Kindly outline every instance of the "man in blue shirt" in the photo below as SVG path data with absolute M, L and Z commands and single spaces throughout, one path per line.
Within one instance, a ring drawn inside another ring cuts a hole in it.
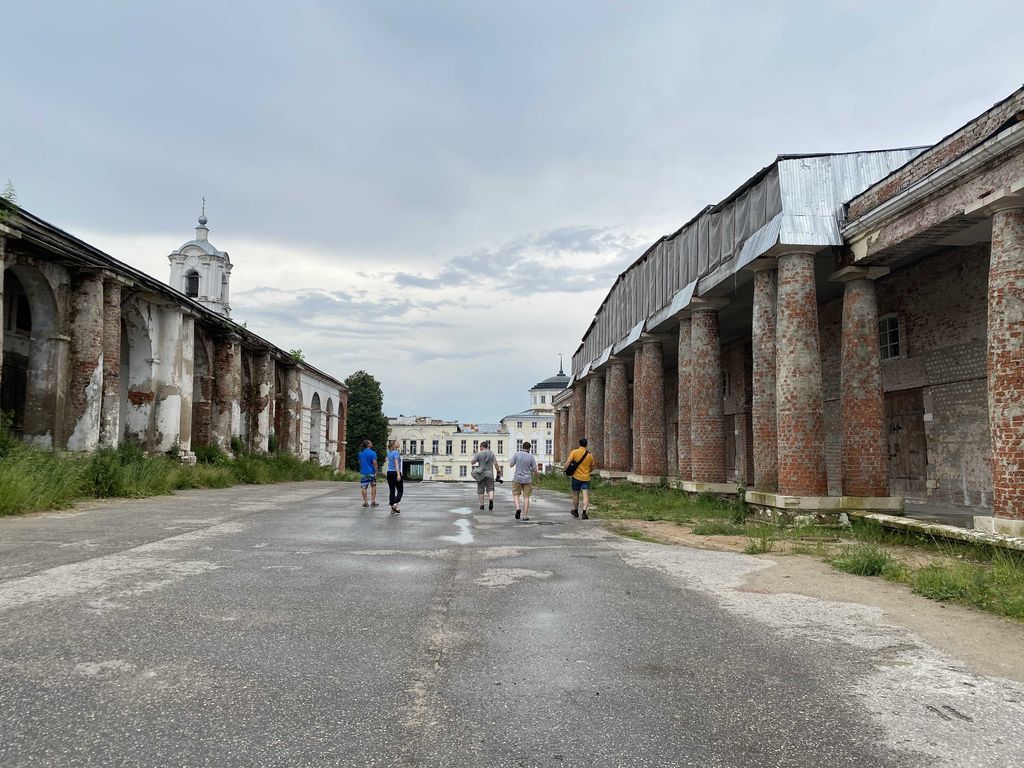
M 377 485 L 376 480 L 378 465 L 377 454 L 373 449 L 371 440 L 364 440 L 362 449 L 359 454 L 360 471 L 361 475 L 360 484 L 363 503 L 362 507 L 377 506 L 376 498 Z M 368 504 L 368 489 L 370 489 L 370 499 Z

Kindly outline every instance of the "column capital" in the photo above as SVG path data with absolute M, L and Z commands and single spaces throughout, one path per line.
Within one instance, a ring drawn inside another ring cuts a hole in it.
M 691 302 L 687 309 L 692 313 L 699 311 L 717 311 L 728 305 L 728 299 L 720 298 L 694 298 Z
M 822 250 L 824 246 L 796 245 L 786 245 L 778 244 L 769 251 L 777 261 L 782 258 L 788 256 L 802 255 L 817 256 Z
M 758 258 L 743 267 L 745 269 L 752 272 L 757 272 L 769 270 L 773 270 L 778 268 L 778 260 L 775 258 Z
M 832 274 L 828 280 L 835 282 L 847 283 L 856 280 L 866 279 L 869 280 L 876 280 L 887 275 L 890 271 L 888 267 L 869 267 L 847 266 Z
M 670 338 L 668 334 L 656 333 L 642 333 L 638 340 L 638 344 L 641 346 L 648 344 L 658 343 L 661 344 Z
M 984 195 L 972 205 L 966 207 L 964 212 L 967 217 L 983 217 L 990 216 L 997 212 L 1007 210 L 1024 209 L 1024 176 L 1004 186 Z

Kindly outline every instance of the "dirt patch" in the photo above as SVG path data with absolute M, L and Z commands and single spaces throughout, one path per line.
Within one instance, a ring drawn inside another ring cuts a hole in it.
M 756 556 L 775 565 L 750 574 L 740 591 L 757 594 L 796 594 L 829 601 L 873 606 L 883 610 L 886 622 L 915 631 L 926 643 L 964 661 L 976 672 L 1024 682 L 1024 624 L 967 607 L 933 601 L 913 593 L 908 586 L 878 578 L 856 576 L 839 571 L 815 556 L 791 553 L 792 546 L 806 546 L 807 542 L 776 541 L 776 552 Z M 641 531 L 663 543 L 716 551 L 742 552 L 748 542 L 747 536 L 695 536 L 688 527 L 662 521 L 615 521 L 619 525 Z M 902 561 L 915 567 L 944 559 L 941 555 L 896 547 L 884 547 Z

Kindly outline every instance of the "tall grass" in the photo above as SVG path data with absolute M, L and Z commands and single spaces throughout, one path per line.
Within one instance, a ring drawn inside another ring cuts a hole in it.
M 169 494 L 179 489 L 200 488 L 223 488 L 238 484 L 259 484 L 305 480 L 354 480 L 353 473 L 337 473 L 333 469 L 302 461 L 289 454 L 242 454 L 233 458 L 215 448 L 197 445 L 196 453 L 200 460 L 194 465 L 184 465 L 164 455 L 146 455 L 137 446 L 126 443 L 116 448 L 102 448 L 88 455 L 65 454 L 32 447 L 15 440 L 0 427 L 0 515 L 5 515 L 64 508 L 81 499 L 114 497 L 131 498 Z

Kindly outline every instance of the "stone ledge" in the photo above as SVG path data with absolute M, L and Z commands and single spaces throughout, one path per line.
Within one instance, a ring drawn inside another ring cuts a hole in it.
M 625 478 L 631 483 L 639 485 L 661 485 L 664 480 L 664 476 L 648 476 L 628 473 Z
M 1019 519 L 1003 518 L 992 516 L 974 516 L 973 521 L 975 530 L 981 532 L 1002 535 L 1019 538 L 1024 537 L 1024 519 Z
M 600 478 L 611 481 L 628 480 L 631 476 L 628 471 L 615 471 L 602 469 L 595 472 Z
M 872 521 L 891 529 L 948 539 L 966 543 L 987 545 L 1024 552 L 1024 536 L 1007 535 L 1002 533 L 968 529 L 947 525 L 876 513 L 852 512 L 851 516 L 859 520 Z
M 747 503 L 797 513 L 834 513 L 859 511 L 864 512 L 882 511 L 902 515 L 904 507 L 904 499 L 900 497 L 871 497 L 831 496 L 821 497 L 784 495 L 768 492 L 748 490 L 745 496 Z
M 674 488 L 690 493 L 706 493 L 735 496 L 737 492 L 737 485 L 729 483 L 709 483 L 684 480 L 674 478 L 669 481 L 669 485 Z

